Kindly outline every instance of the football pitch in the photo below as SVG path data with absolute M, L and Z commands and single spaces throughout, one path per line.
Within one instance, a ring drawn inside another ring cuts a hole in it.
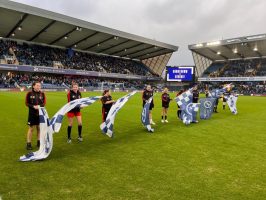
M 240 96 L 237 104 L 239 115 L 232 115 L 228 108 L 222 111 L 222 102 L 219 103 L 218 113 L 213 115 L 211 119 L 187 126 L 176 118 L 177 107 L 175 102 L 171 102 L 168 116 L 169 124 L 161 124 L 161 105 L 160 94 L 155 95 L 155 108 L 153 112 L 153 118 L 156 123 L 154 134 L 149 134 L 139 121 L 142 108 L 141 94 L 134 95 L 119 112 L 114 123 L 115 138 L 111 139 L 101 133 L 99 126 L 101 122 L 101 103 L 97 102 L 90 106 L 82 109 L 83 123 L 83 136 L 84 140 L 81 144 L 76 141 L 77 135 L 77 123 L 75 123 L 72 132 L 72 144 L 67 144 L 66 132 L 67 126 L 67 118 L 63 119 L 63 125 L 59 133 L 54 134 L 54 142 L 53 151 L 45 161 L 29 162 L 24 163 L 17 160 L 25 153 L 28 109 L 25 105 L 25 92 L 0 92 L 0 150 L 0 199 L 61 199 L 92 199 L 117 200 L 131 199 L 150 200 L 163 199 L 169 200 L 196 199 L 257 199 L 266 199 L 266 97 L 248 97 Z M 50 118 L 66 103 L 66 92 L 46 92 L 47 104 L 46 108 Z M 96 92 L 83 93 L 83 97 L 101 95 Z M 122 96 L 126 93 L 112 93 L 113 100 Z M 34 151 L 36 151 L 36 133 L 33 138 Z M 171 97 L 174 98 L 175 94 L 170 92 Z

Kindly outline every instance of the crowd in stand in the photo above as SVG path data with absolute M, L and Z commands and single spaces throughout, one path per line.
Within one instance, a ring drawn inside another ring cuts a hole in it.
M 266 94 L 266 82 L 262 81 L 260 81 L 255 82 L 231 82 L 233 85 L 233 89 L 236 93 L 245 95 L 260 94 Z M 199 90 L 203 93 L 204 93 L 206 89 L 211 90 L 216 88 L 220 88 L 225 84 L 229 84 L 227 83 L 222 84 L 219 82 L 206 82 L 198 85 Z
M 244 83 L 240 83 L 237 85 L 236 86 L 237 92 L 238 90 L 240 94 L 248 95 L 249 94 L 266 94 L 266 83 L 262 82 L 248 82 Z
M 240 60 L 230 61 L 223 63 L 214 63 L 205 71 L 204 76 L 215 77 L 245 77 L 262 76 L 266 76 L 266 59 L 254 59 L 250 60 Z
M 102 79 L 90 77 L 74 76 L 52 75 L 27 74 L 19 73 L 15 74 L 15 73 L 4 73 L 0 74 L 0 88 L 12 88 L 16 87 L 16 84 L 21 85 L 19 86 L 30 85 L 34 81 L 39 81 L 44 85 L 48 84 L 51 85 L 63 88 L 65 88 L 69 87 L 72 83 L 73 82 L 78 82 L 80 87 L 102 87 L 104 83 L 105 85 L 109 83 L 109 86 L 114 87 L 117 85 L 121 88 L 135 89 L 139 89 L 143 88 L 143 83 L 142 81 L 130 80 L 106 79 Z
M 53 67 L 56 63 L 54 62 L 62 64 L 62 68 L 83 70 L 92 71 L 100 71 L 109 73 L 132 74 L 147 76 L 151 76 L 151 74 L 147 67 L 141 62 L 133 60 L 125 59 L 114 57 L 99 55 L 76 51 L 69 49 L 54 48 L 52 47 L 33 44 L 14 42 L 16 41 L 0 40 L 0 59 L 2 59 L 6 56 L 10 55 L 13 56 L 12 51 L 17 59 L 20 65 L 45 66 Z M 14 63 L 7 63 L 9 64 L 15 64 Z
M 147 82 L 138 81 L 105 79 L 101 79 L 89 77 L 75 76 L 51 75 L 47 75 L 39 76 L 38 74 L 8 73 L 10 74 L 2 73 L 0 76 L 0 88 L 12 88 L 16 87 L 16 83 L 22 86 L 26 85 L 30 85 L 34 81 L 41 81 L 42 85 L 48 84 L 59 87 L 63 89 L 71 85 L 72 82 L 78 82 L 80 86 L 86 88 L 90 87 L 95 88 L 99 88 L 103 87 L 103 85 L 112 89 L 116 87 L 123 89 L 142 89 Z M 246 95 L 257 94 L 266 94 L 266 82 L 233 82 L 234 89 L 237 93 Z M 212 89 L 217 88 L 221 86 L 220 82 L 213 82 L 211 83 L 202 83 L 198 86 L 200 90 L 203 94 L 206 88 Z

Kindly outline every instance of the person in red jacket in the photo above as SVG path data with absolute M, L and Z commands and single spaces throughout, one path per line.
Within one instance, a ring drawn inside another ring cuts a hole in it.
M 72 142 L 71 137 L 71 133 L 73 122 L 74 117 L 76 117 L 78 122 L 78 141 L 81 142 L 83 141 L 82 134 L 82 118 L 80 110 L 80 108 L 74 108 L 67 113 L 68 121 L 68 126 L 67 130 L 68 138 L 67 142 L 70 143 Z M 74 100 L 82 98 L 81 93 L 79 90 L 79 87 L 77 83 L 72 83 L 71 90 L 68 92 L 67 97 L 68 102 L 70 102 Z
M 27 93 L 25 102 L 27 107 L 29 108 L 28 116 L 28 120 L 27 125 L 28 123 L 29 127 L 27 134 L 27 142 L 26 149 L 28 150 L 32 150 L 32 146 L 31 144 L 32 140 L 32 136 L 34 128 L 35 127 L 36 127 L 37 133 L 37 147 L 41 146 L 40 145 L 40 130 L 39 126 L 40 122 L 39 117 L 39 107 L 44 107 L 46 104 L 46 98 L 45 94 L 41 91 L 41 83 L 37 81 L 32 83 L 32 91 L 31 91 Z
M 163 122 L 168 123 L 167 117 L 168 107 L 169 109 L 169 104 L 172 99 L 171 99 L 169 94 L 168 92 L 168 88 L 164 88 L 161 98 L 162 100 L 162 114 L 161 118 L 162 116 L 161 122 L 163 123 L 165 123 Z

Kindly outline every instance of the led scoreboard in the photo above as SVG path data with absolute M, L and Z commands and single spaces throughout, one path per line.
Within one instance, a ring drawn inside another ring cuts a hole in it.
M 194 80 L 194 67 L 190 66 L 191 67 L 187 67 L 167 66 L 166 71 L 166 77 L 167 81 L 185 82 L 193 82 Z

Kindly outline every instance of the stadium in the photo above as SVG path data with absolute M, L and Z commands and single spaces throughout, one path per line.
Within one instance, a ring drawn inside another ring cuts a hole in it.
M 266 193 L 265 111 L 266 101 L 266 34 L 251 35 L 191 44 L 187 44 L 186 48 L 191 54 L 194 65 L 171 64 L 170 60 L 181 50 L 178 44 L 170 44 L 129 33 L 32 6 L 7 0 L 0 0 L 0 122 L 1 126 L 0 145 L 2 152 L 0 156 L 0 200 L 13 199 L 170 199 L 266 199 Z

